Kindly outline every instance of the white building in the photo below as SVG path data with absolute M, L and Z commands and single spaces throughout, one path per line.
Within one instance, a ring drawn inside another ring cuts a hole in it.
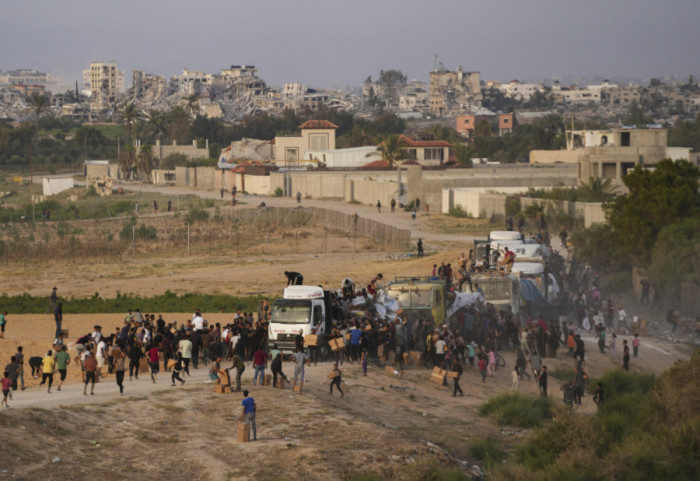
M 175 75 L 171 77 L 170 82 L 171 86 L 175 91 L 182 92 L 189 94 L 198 93 L 198 92 L 202 86 L 207 87 L 211 85 L 212 79 L 212 75 L 201 71 L 191 71 L 186 68 L 184 68 L 181 75 Z
M 507 84 L 503 84 L 498 87 L 501 92 L 507 97 L 522 101 L 526 101 L 530 99 L 534 93 L 541 90 L 541 86 L 538 84 L 528 84 L 522 83 L 518 80 L 513 80 Z

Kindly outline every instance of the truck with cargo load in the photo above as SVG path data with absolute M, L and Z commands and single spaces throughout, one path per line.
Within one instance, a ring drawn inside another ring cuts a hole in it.
M 330 315 L 330 292 L 316 286 L 289 286 L 284 289 L 283 297 L 273 302 L 268 330 L 268 345 L 270 349 L 275 343 L 282 352 L 291 353 L 295 352 L 295 338 L 300 333 L 305 337 L 312 333 L 312 329 L 316 329 L 316 334 L 321 339 L 325 338 L 326 333 L 330 331 L 331 320 Z M 319 344 L 319 349 L 323 352 L 325 345 Z

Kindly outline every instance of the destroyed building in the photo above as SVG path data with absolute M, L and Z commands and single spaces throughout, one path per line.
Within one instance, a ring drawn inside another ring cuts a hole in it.
M 453 116 L 461 114 L 471 113 L 474 109 L 481 107 L 483 98 L 481 90 L 481 77 L 479 71 L 471 72 L 463 71 L 461 66 L 454 72 L 442 67 L 437 68 L 430 72 L 430 91 L 429 100 L 430 112 L 434 115 L 441 117 Z

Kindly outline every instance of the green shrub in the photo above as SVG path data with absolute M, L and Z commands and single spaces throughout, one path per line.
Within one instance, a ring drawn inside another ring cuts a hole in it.
M 516 216 L 520 214 L 521 210 L 521 204 L 519 196 L 507 196 L 505 206 L 506 216 Z
M 457 469 L 447 469 L 436 466 L 432 466 L 425 474 L 420 477 L 420 481 L 470 481 L 472 478 L 463 472 Z
M 136 238 L 144 240 L 153 240 L 157 239 L 157 231 L 156 227 L 152 226 L 148 226 L 141 224 L 136 230 Z
M 273 195 L 275 197 L 282 197 L 284 194 L 283 190 L 281 187 L 277 187 L 274 192 Z
M 184 219 L 185 223 L 191 224 L 195 224 L 197 222 L 203 222 L 207 221 L 209 217 L 209 213 L 206 211 L 197 207 L 193 207 L 185 216 Z
M 470 454 L 475 458 L 486 463 L 486 465 L 492 465 L 502 460 L 506 453 L 503 451 L 499 442 L 491 438 L 485 439 L 477 439 L 472 442 L 469 447 Z
M 531 397 L 518 394 L 505 393 L 491 399 L 479 407 L 479 415 L 490 417 L 499 425 L 504 425 L 515 426 L 525 428 L 540 426 L 544 420 L 552 418 L 552 405 L 549 398 L 537 397 Z
M 460 218 L 468 218 L 469 216 L 462 206 L 458 205 L 455 205 L 449 209 L 448 214 L 449 215 L 453 217 Z
M 412 212 L 415 206 L 415 201 L 411 201 L 404 205 L 404 211 L 408 212 Z

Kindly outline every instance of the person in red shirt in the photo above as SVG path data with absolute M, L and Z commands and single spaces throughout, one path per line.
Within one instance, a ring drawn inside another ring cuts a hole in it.
M 259 347 L 255 352 L 253 356 L 253 363 L 255 370 L 253 382 L 255 386 L 259 375 L 260 375 L 260 385 L 264 385 L 265 376 L 265 372 L 267 357 L 266 353 Z
M 158 347 L 153 343 L 147 353 L 150 370 L 152 382 L 156 384 L 156 376 L 159 370 L 159 351 Z

